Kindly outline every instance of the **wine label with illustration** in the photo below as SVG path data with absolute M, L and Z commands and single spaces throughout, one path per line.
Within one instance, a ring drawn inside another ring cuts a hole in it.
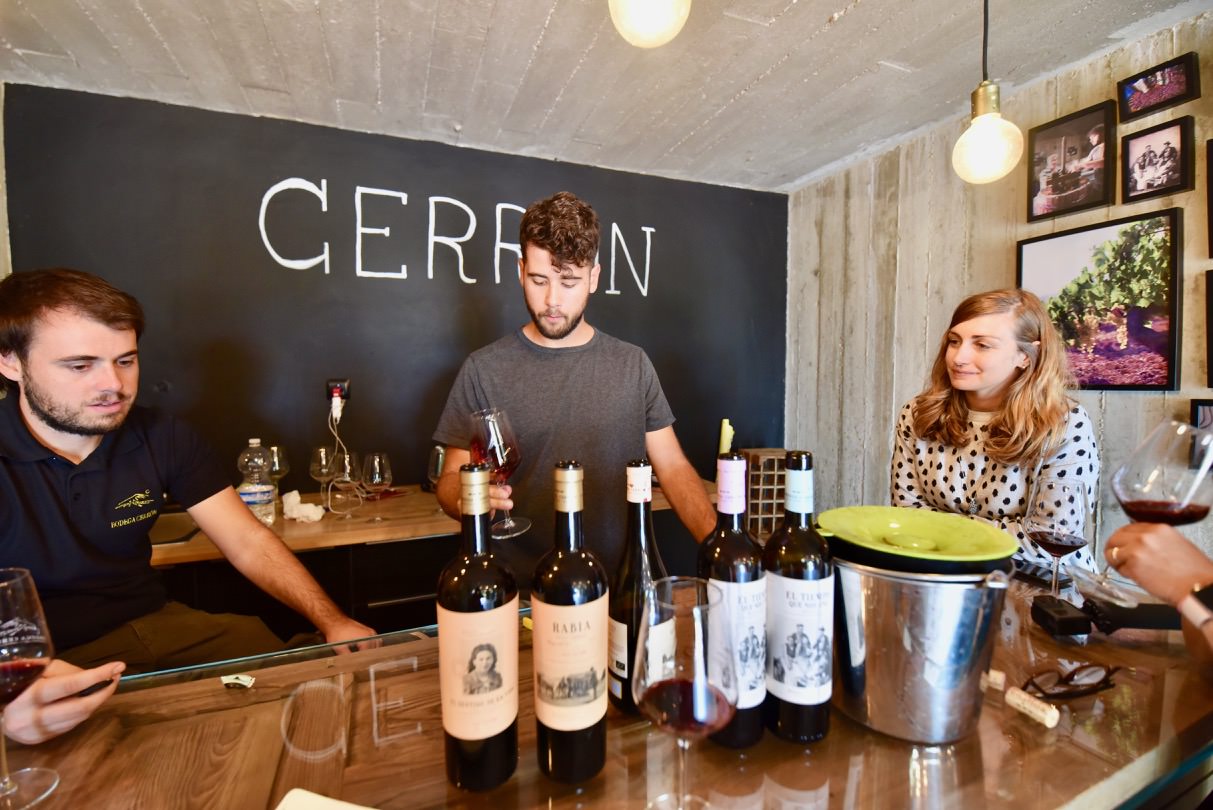
M 584 729 L 600 721 L 607 709 L 608 616 L 608 594 L 586 604 L 570 606 L 548 604 L 532 597 L 534 692 L 536 718 L 548 728 L 564 731 Z
M 801 513 L 814 513 L 813 480 L 813 470 L 792 470 L 785 470 L 785 509 L 790 512 Z
M 717 511 L 722 514 L 736 515 L 745 511 L 746 496 L 745 483 L 746 463 L 744 459 L 722 459 L 717 459 Z
M 627 625 L 614 619 L 609 619 L 609 626 L 608 642 L 609 650 L 609 666 L 611 674 L 620 678 L 627 679 L 631 663 L 627 659 Z
M 634 467 L 628 466 L 626 470 L 626 498 L 629 503 L 642 503 L 651 502 L 652 484 L 652 468 L 648 466 L 640 466 Z
M 800 705 L 819 705 L 830 700 L 832 692 L 832 656 L 834 575 L 815 580 L 794 579 L 766 572 L 767 640 L 766 686 L 769 692 L 781 700 Z
M 722 590 L 726 611 L 721 615 L 726 616 L 733 647 L 734 670 L 738 680 L 737 709 L 750 709 L 762 703 L 766 694 L 765 662 L 766 658 L 766 577 L 751 582 L 739 583 L 710 579 Z
M 508 604 L 485 612 L 456 612 L 437 606 L 439 645 L 439 671 L 443 728 L 449 734 L 464 741 L 490 738 L 508 728 L 518 715 L 518 685 L 519 675 L 518 644 L 519 600 L 516 595 Z

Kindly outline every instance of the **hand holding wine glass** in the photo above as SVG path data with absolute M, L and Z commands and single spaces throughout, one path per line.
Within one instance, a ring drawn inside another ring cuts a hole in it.
M 1165 420 L 1152 431 L 1145 441 L 1113 475 L 1112 486 L 1115 496 L 1130 519 L 1136 522 L 1162 523 L 1174 526 L 1197 522 L 1207 516 L 1213 503 L 1213 482 L 1208 474 L 1213 462 L 1213 432 L 1174 420 Z
M 497 486 L 505 485 L 521 460 L 518 443 L 507 416 L 502 409 L 490 408 L 474 412 L 471 416 L 471 432 L 470 453 L 473 463 L 487 463 L 491 470 L 491 482 Z M 517 536 L 529 530 L 532 521 L 524 517 L 513 517 L 506 509 L 504 518 L 492 525 L 492 536 L 496 539 L 504 539 Z
M 58 785 L 59 777 L 54 770 L 43 768 L 27 768 L 10 773 L 8 769 L 3 728 L 3 710 L 41 676 L 52 655 L 52 644 L 35 586 L 28 570 L 17 568 L 0 569 L 0 778 L 0 806 L 12 810 L 31 806 L 45 798 Z
M 735 710 L 738 688 L 726 609 L 720 588 L 703 579 L 688 577 L 668 577 L 654 581 L 646 597 L 638 635 L 632 687 L 634 700 L 641 710 L 660 730 L 676 736 L 679 752 L 676 793 L 660 796 L 651 806 L 677 808 L 706 806 L 704 799 L 687 793 L 686 760 L 691 742 L 715 732 L 727 725 Z

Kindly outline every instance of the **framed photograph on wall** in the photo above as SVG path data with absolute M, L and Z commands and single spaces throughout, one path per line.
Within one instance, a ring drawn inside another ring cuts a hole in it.
M 1182 210 L 1170 208 L 1018 242 L 1017 285 L 1038 295 L 1063 340 L 1072 371 L 1084 390 L 1174 390 L 1178 389 L 1181 297 Z
M 1198 57 L 1196 52 L 1189 52 L 1122 80 L 1117 83 L 1117 93 L 1120 121 L 1124 122 L 1174 106 L 1200 97 Z
M 1190 401 L 1190 423 L 1194 426 L 1206 429 L 1213 429 L 1213 399 L 1194 399 Z
M 1209 257 L 1213 260 L 1213 139 L 1206 142 L 1206 177 L 1207 200 L 1206 212 L 1208 221 L 1207 234 L 1209 245 Z
M 1206 319 L 1206 387 L 1213 388 L 1213 328 L 1209 328 L 1213 323 L 1213 270 L 1205 271 L 1206 295 L 1205 309 Z
M 1121 146 L 1122 162 L 1122 204 L 1188 190 L 1194 189 L 1194 120 L 1192 116 L 1184 116 L 1123 137 Z
M 1107 101 L 1031 129 L 1028 138 L 1028 222 L 1110 204 L 1115 201 L 1116 131 L 1114 102 Z

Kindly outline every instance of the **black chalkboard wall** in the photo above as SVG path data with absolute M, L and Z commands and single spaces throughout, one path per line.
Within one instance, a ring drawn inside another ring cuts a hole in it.
M 780 446 L 783 440 L 787 230 L 787 197 L 275 120 L 37 87 L 8 85 L 4 97 L 4 139 L 13 268 L 68 266 L 95 272 L 140 298 L 150 318 L 141 346 L 141 402 L 187 416 L 232 463 L 250 435 L 286 446 L 293 470 L 283 485 L 309 489 L 308 448 L 327 440 L 324 382 L 329 377 L 351 378 L 351 397 L 339 430 L 351 449 L 389 451 L 399 483 L 422 481 L 432 432 L 455 374 L 466 354 L 526 322 L 513 251 L 500 243 L 516 244 L 520 207 L 564 188 L 592 202 L 603 224 L 601 284 L 586 313 L 590 323 L 648 350 L 675 412 L 679 437 L 700 474 L 711 479 L 720 417 L 732 418 L 739 446 Z M 296 184 L 268 197 L 263 220 L 270 248 L 285 260 L 303 263 L 328 249 L 328 260 L 306 269 L 285 268 L 268 250 L 260 222 L 267 192 L 293 177 Z

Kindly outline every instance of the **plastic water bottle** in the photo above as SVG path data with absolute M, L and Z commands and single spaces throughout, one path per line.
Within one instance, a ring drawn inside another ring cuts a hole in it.
M 270 476 L 270 456 L 268 450 L 262 447 L 260 439 L 250 437 L 248 447 L 241 452 L 237 461 L 238 468 L 244 477 L 236 491 L 257 519 L 269 527 L 274 523 L 276 516 L 276 487 Z

